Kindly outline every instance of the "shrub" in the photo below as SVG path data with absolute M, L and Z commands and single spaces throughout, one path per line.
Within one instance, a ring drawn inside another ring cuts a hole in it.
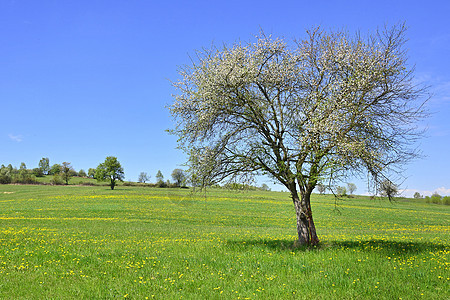
M 59 174 L 61 171 L 61 165 L 57 164 L 55 164 L 53 165 L 52 166 L 50 170 L 49 173 L 51 175 Z
M 43 177 L 44 175 L 43 170 L 40 168 L 35 168 L 32 170 L 32 174 L 37 177 Z
M 22 170 L 17 174 L 15 174 L 12 178 L 11 183 L 24 184 L 32 184 L 36 183 L 36 180 L 34 176 L 27 170 Z
M 0 170 L 0 184 L 7 184 L 11 183 L 12 179 L 11 175 L 11 171 L 6 167 L 5 168 L 2 164 L 2 168 Z
M 437 193 L 436 192 L 432 194 L 431 198 L 431 202 L 435 204 L 440 204 L 441 200 L 442 197 Z
M 444 198 L 443 196 L 442 203 L 445 205 L 450 205 L 450 196 L 445 196 Z
M 157 187 L 160 188 L 165 188 L 167 187 L 167 183 L 163 181 L 158 181 L 156 184 Z
M 64 184 L 63 180 L 58 174 L 54 174 L 52 179 L 50 181 L 51 184 L 56 185 L 60 185 Z
M 224 185 L 224 188 L 231 190 L 242 190 L 244 191 L 257 190 L 257 187 L 253 186 L 249 184 L 245 184 L 233 182 L 229 182 Z
M 180 188 L 180 186 L 176 183 L 170 183 L 169 180 L 166 184 L 168 188 Z
M 4 174 L 0 174 L 0 184 L 8 184 L 12 182 L 12 180 L 11 176 Z

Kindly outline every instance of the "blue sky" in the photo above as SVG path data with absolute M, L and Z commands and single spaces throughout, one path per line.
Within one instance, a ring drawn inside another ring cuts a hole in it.
M 143 171 L 151 175 L 153 182 L 159 169 L 168 180 L 173 169 L 179 167 L 185 160 L 183 153 L 176 149 L 176 138 L 164 132 L 173 125 L 166 106 L 171 104 L 174 91 L 169 81 L 178 79 L 177 68 L 190 62 L 189 55 L 193 55 L 195 50 L 215 44 L 232 43 L 237 40 L 251 41 L 261 28 L 267 33 L 291 39 L 304 37 L 306 29 L 317 26 L 327 29 L 344 29 L 350 32 L 367 32 L 383 26 L 406 22 L 410 63 L 416 65 L 416 80 L 429 84 L 434 95 L 427 105 L 432 115 L 422 126 L 428 126 L 427 137 L 418 145 L 426 157 L 407 165 L 405 172 L 406 179 L 403 183 L 407 196 L 416 190 L 426 194 L 437 191 L 442 195 L 450 195 L 450 60 L 450 19 L 448 15 L 450 5 L 448 1 L 199 1 L 5 1 L 0 1 L 0 164 L 11 164 L 18 167 L 22 161 L 30 168 L 36 167 L 41 157 L 49 157 L 51 164 L 69 161 L 76 170 L 95 167 L 109 155 L 117 156 L 124 168 L 126 179 L 137 180 L 138 174 Z M 365 193 L 364 182 L 354 179 L 358 187 L 357 193 Z

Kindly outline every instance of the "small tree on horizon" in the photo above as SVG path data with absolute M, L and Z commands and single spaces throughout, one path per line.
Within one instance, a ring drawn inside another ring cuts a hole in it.
M 266 191 L 271 191 L 270 187 L 265 183 L 263 183 L 260 188 L 261 190 Z
M 138 181 L 140 183 L 145 183 L 145 182 L 150 180 L 150 176 L 148 176 L 146 172 L 142 172 L 139 174 Z
M 96 169 L 92 168 L 89 168 L 88 171 L 88 176 L 91 178 L 95 179 L 95 175 Z
M 157 184 L 162 185 L 160 184 L 164 184 L 164 177 L 161 171 L 159 169 L 156 175 Z
M 60 173 L 60 174 L 66 185 L 68 185 L 68 183 L 70 179 L 73 175 L 75 171 L 69 162 L 63 162 L 61 166 Z
M 18 182 L 26 183 L 30 181 L 31 181 L 30 172 L 27 168 L 25 163 L 23 162 L 22 161 L 18 171 L 18 178 L 16 178 Z
M 39 167 L 41 170 L 43 174 L 48 175 L 50 170 L 49 158 L 42 158 L 39 163 Z
M 318 191 L 320 194 L 324 194 L 326 190 L 326 186 L 324 184 L 320 183 L 318 183 L 316 187 Z
M 186 176 L 183 170 L 181 169 L 174 169 L 171 175 L 172 175 L 172 179 L 174 180 L 175 184 L 177 187 L 181 187 L 185 180 L 186 180 Z
M 347 189 L 350 195 L 354 195 L 353 194 L 356 190 L 357 188 L 355 184 L 353 183 L 347 183 Z
M 124 177 L 124 171 L 120 163 L 115 156 L 108 156 L 103 163 L 99 164 L 96 170 L 95 174 L 95 178 L 99 181 L 110 181 L 110 187 L 112 191 L 116 185 L 116 180 L 123 181 Z
M 348 196 L 347 195 L 347 191 L 346 187 L 342 186 L 337 186 L 336 188 L 336 192 L 335 196 L 340 197 Z

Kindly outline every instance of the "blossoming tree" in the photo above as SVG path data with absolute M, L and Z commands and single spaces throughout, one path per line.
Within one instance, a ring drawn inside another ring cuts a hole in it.
M 345 32 L 329 32 L 318 29 L 307 31 L 306 38 L 288 43 L 283 39 L 260 34 L 255 43 L 237 43 L 229 47 L 205 49 L 198 52 L 192 63 L 178 71 L 182 78 L 174 84 L 178 92 L 173 103 L 169 108 L 176 123 L 172 133 L 177 135 L 180 148 L 188 153 L 192 180 L 201 185 L 208 185 L 246 174 L 265 174 L 277 180 L 290 191 L 297 217 L 298 243 L 303 244 L 317 244 L 319 240 L 315 228 L 311 206 L 311 194 L 318 182 L 327 179 L 331 182 L 344 175 L 368 174 L 368 180 L 377 186 L 393 174 L 397 174 L 403 164 L 419 154 L 412 146 L 421 133 L 414 124 L 424 116 L 422 96 L 426 95 L 426 88 L 413 83 L 413 68 L 408 66 L 404 46 L 405 26 L 395 26 L 364 37 L 359 34 L 352 36 Z

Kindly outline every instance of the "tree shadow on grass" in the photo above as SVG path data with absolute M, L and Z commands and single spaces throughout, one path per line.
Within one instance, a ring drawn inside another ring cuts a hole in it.
M 264 248 L 281 252 L 285 251 L 294 252 L 322 251 L 325 250 L 355 250 L 359 252 L 373 252 L 384 253 L 392 255 L 408 255 L 426 252 L 435 252 L 449 249 L 446 245 L 428 242 L 414 242 L 398 241 L 376 240 L 348 241 L 332 241 L 322 242 L 315 246 L 298 246 L 296 241 L 284 239 L 285 240 L 261 240 L 251 240 L 227 241 L 227 246 L 236 250 L 245 250 L 251 248 Z

